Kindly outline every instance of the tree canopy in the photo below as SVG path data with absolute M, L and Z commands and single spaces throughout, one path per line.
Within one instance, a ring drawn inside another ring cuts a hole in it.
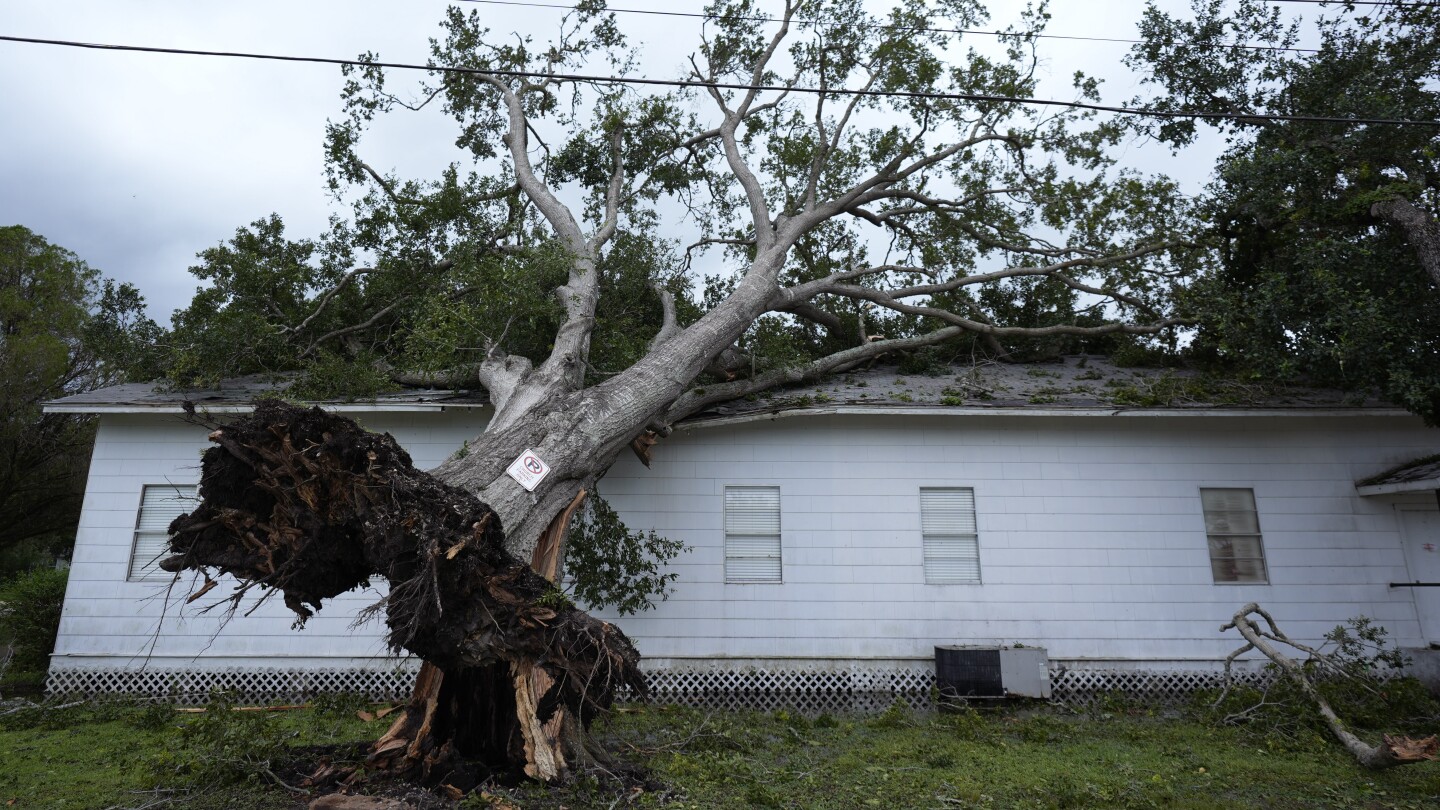
M 1287 18 L 1280 7 L 1255 0 L 1196 0 L 1190 16 L 1170 15 L 1150 6 L 1141 25 L 1144 44 L 1136 47 L 1129 60 L 1162 94 L 1142 102 L 1165 109 L 1192 109 L 1241 115 L 1214 125 L 1229 139 L 1201 211 L 1221 249 L 1218 270 L 1195 287 L 1194 310 L 1202 322 L 1191 355 L 1276 380 L 1305 379 L 1364 392 L 1375 391 L 1436 423 L 1440 417 L 1440 126 L 1355 125 L 1267 119 L 1267 115 L 1333 116 L 1434 122 L 1440 119 L 1440 8 L 1432 3 L 1332 6 L 1310 27 Z M 1193 143 L 1201 127 L 1192 118 L 1148 126 L 1150 133 L 1180 149 Z
M 79 514 L 94 431 L 92 421 L 76 414 L 42 414 L 42 402 L 124 380 L 127 371 L 137 371 L 143 379 L 153 374 L 151 345 L 160 330 L 143 316 L 143 300 L 132 286 L 105 280 L 76 255 L 19 225 L 0 228 L 0 380 L 0 506 L 0 552 L 15 552 L 17 548 L 58 550 L 70 544 Z
M 193 273 L 210 284 L 176 317 L 172 374 L 181 383 L 259 370 L 306 369 L 311 393 L 419 382 L 473 384 L 485 358 L 504 354 L 536 366 L 563 356 L 576 362 L 577 379 L 596 384 L 636 364 L 664 329 L 682 329 L 731 298 L 759 262 L 771 292 L 736 341 L 707 365 L 718 397 L 749 393 L 784 377 L 833 370 L 857 346 L 900 339 L 953 356 L 1029 357 L 1110 345 L 1117 334 L 1163 335 L 1178 322 L 1171 295 L 1199 259 L 1190 237 L 1191 207 L 1173 183 L 1116 166 L 1106 150 L 1125 134 L 1121 127 L 1085 112 L 975 99 L 1034 96 L 1042 11 L 1022 14 L 992 48 L 953 33 L 989 24 L 977 2 L 907 3 L 876 19 L 852 3 L 790 2 L 774 24 L 760 23 L 756 3 L 717 3 L 684 79 L 694 86 L 668 90 L 623 82 L 638 75 L 638 54 L 600 2 L 581 3 L 549 44 L 486 31 L 480 12 L 450 8 L 432 45 L 430 78 L 410 86 L 368 54 L 348 71 L 342 112 L 326 135 L 330 188 L 351 207 L 319 240 L 290 240 L 277 217 L 260 220 L 202 256 Z M 387 116 L 438 104 L 455 123 L 456 157 L 438 179 L 408 178 L 366 162 L 366 133 Z M 1076 76 L 1075 97 L 1097 99 L 1096 82 Z M 618 81 L 568 79 L 575 73 L 612 76 Z

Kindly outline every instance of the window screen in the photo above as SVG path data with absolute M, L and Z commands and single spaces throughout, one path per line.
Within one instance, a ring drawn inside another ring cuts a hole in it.
M 1268 576 L 1264 556 L 1263 543 L 1252 489 L 1200 489 L 1213 576 L 1216 583 L 1268 583 Z
M 973 488 L 921 488 L 920 494 L 924 576 L 927 584 L 980 583 L 980 568 Z
M 777 583 L 782 581 L 780 514 L 780 491 L 778 487 L 726 487 L 724 507 L 725 555 L 725 580 L 734 583 Z
M 147 485 L 143 487 L 128 575 L 130 581 L 146 581 L 167 579 L 172 575 L 160 570 L 156 564 L 167 552 L 168 526 L 177 516 L 193 511 L 198 505 L 197 488 L 193 485 Z

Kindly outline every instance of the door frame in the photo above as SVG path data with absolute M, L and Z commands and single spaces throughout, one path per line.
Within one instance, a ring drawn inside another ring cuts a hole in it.
M 1437 503 L 1426 503 L 1416 502 L 1395 504 L 1394 509 L 1397 516 L 1398 532 L 1406 565 L 1408 582 L 1418 582 L 1416 575 L 1418 569 L 1414 557 L 1416 551 L 1412 549 L 1412 543 L 1407 531 L 1407 523 L 1403 514 L 1411 512 L 1440 513 L 1440 497 L 1437 497 Z M 1434 628 L 1428 627 L 1426 619 L 1421 613 L 1421 600 L 1417 598 L 1418 589 L 1410 588 L 1412 599 L 1412 606 L 1416 614 L 1417 625 L 1423 642 L 1427 644 L 1440 642 L 1440 615 L 1431 620 L 1434 624 Z M 1440 536 L 1436 540 L 1440 545 Z M 1433 628 L 1434 634 L 1430 632 Z

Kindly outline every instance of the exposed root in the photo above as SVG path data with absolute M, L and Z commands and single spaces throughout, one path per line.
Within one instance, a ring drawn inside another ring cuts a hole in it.
M 544 599 L 554 585 L 506 552 L 498 515 L 472 495 L 414 468 L 408 455 L 389 435 L 369 434 L 344 416 L 263 400 L 248 417 L 215 429 L 202 463 L 199 509 L 172 522 L 171 555 L 159 563 L 167 571 L 218 569 L 241 582 L 229 598 L 232 608 L 253 588 L 278 590 L 301 624 L 329 597 L 368 584 L 369 577 L 382 574 L 391 584 L 389 594 L 374 610 L 384 610 L 390 648 L 412 652 L 425 660 L 431 681 L 372 752 L 372 764 L 436 778 L 459 757 L 478 758 L 497 768 L 523 763 L 539 779 L 562 779 L 568 771 L 559 747 L 546 753 L 527 743 L 530 734 L 560 715 L 584 726 L 624 687 L 644 692 L 638 652 L 619 629 L 568 605 Z

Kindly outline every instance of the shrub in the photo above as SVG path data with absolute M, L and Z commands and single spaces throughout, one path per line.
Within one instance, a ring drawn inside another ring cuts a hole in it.
M 0 586 L 0 643 L 10 643 L 13 647 L 13 655 L 9 667 L 9 672 L 19 675 L 41 673 L 48 669 L 49 656 L 53 652 L 69 571 L 42 568 L 25 573 Z

